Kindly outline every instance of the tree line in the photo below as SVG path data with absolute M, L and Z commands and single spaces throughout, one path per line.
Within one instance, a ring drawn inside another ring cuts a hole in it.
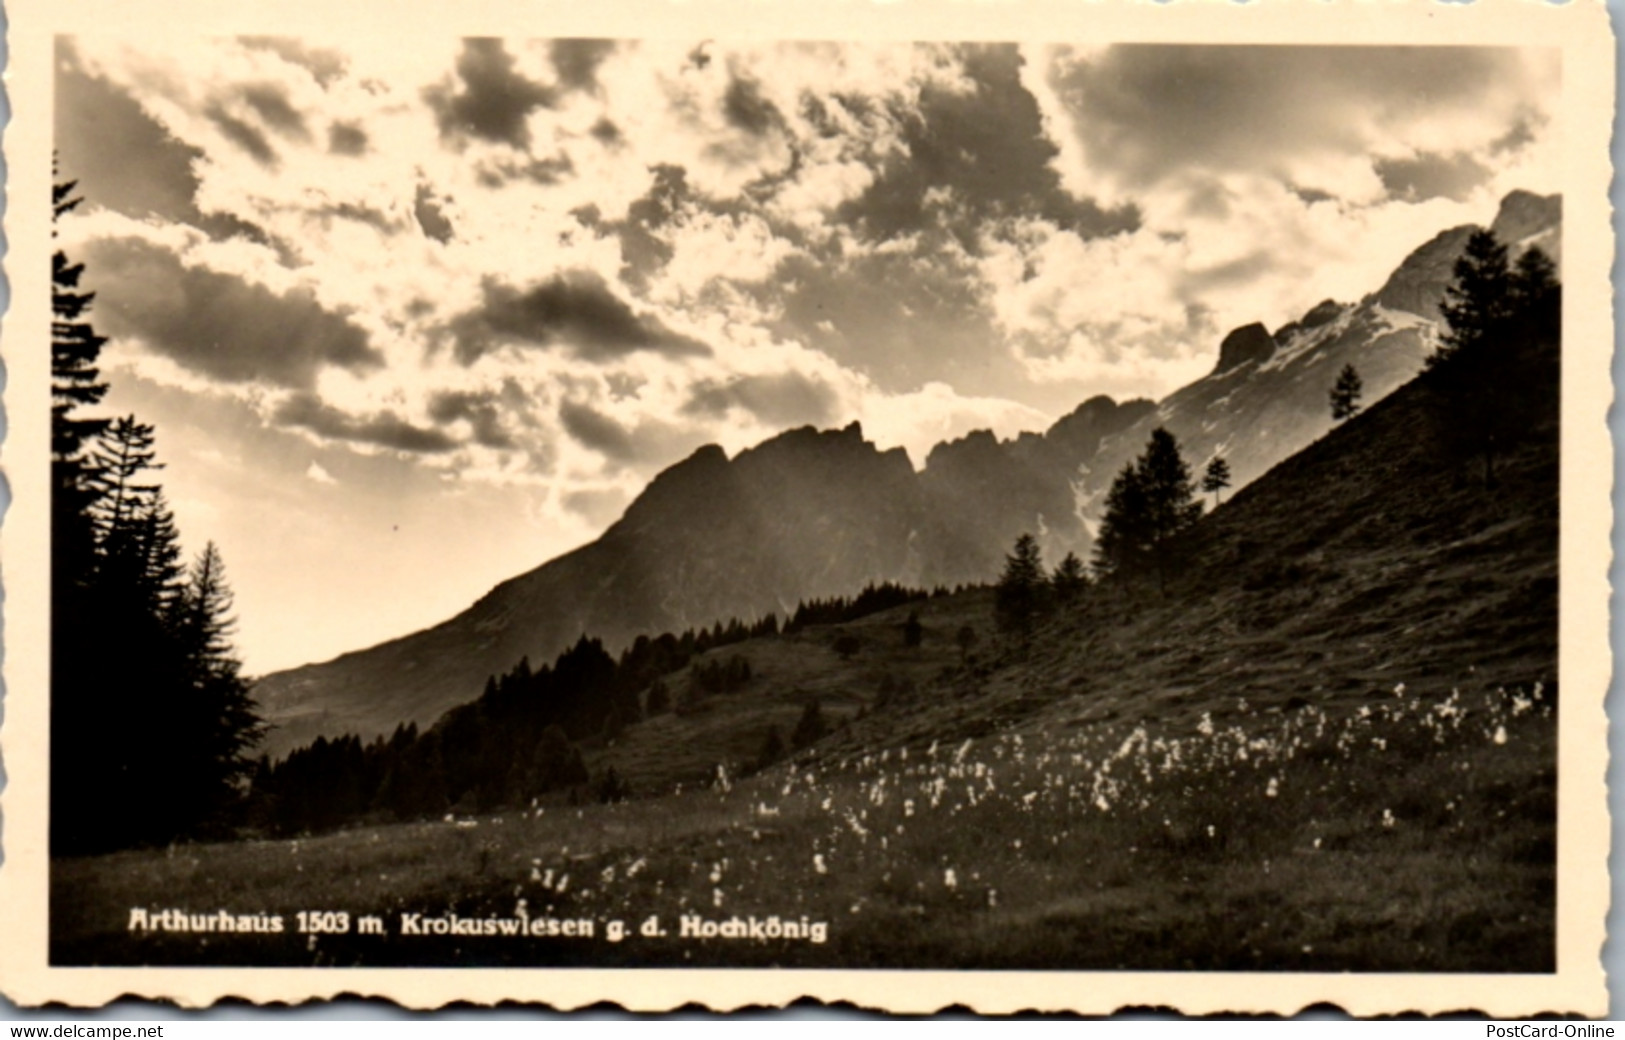
M 355 735 L 317 739 L 276 762 L 262 758 L 255 766 L 243 819 L 254 831 L 279 835 L 315 832 L 353 824 L 434 817 L 450 811 L 481 812 L 524 806 L 544 796 L 563 796 L 575 801 L 620 800 L 637 792 L 611 768 L 593 777 L 581 749 L 617 739 L 627 726 L 655 715 L 701 711 L 706 698 L 747 688 L 756 677 L 746 656 L 713 653 L 751 638 L 769 638 L 782 633 L 776 614 L 750 623 L 735 619 L 709 627 L 638 638 L 616 657 L 598 639 L 583 635 L 552 662 L 535 670 L 526 656 L 505 673 L 488 677 L 478 699 L 451 709 L 422 732 L 415 724 L 400 724 L 392 734 L 365 742 Z M 854 597 L 809 600 L 799 604 L 784 634 L 801 625 L 845 622 L 932 594 L 885 582 L 871 585 Z M 791 748 L 799 748 L 825 731 L 817 710 L 792 736 Z
M 211 542 L 188 563 L 183 562 L 178 530 L 159 483 L 155 428 L 130 416 L 111 419 L 91 413 L 110 389 L 97 365 L 105 340 L 87 319 L 95 296 L 81 286 L 85 268 L 57 249 L 52 256 L 51 427 L 50 847 L 54 854 L 81 854 L 224 833 L 241 803 L 252 749 L 263 731 L 232 645 L 232 600 L 220 552 Z M 53 185 L 53 217 L 59 219 L 81 203 L 71 182 Z

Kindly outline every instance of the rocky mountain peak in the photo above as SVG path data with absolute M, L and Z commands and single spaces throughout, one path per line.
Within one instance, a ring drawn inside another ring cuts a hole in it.
M 1286 345 L 1289 338 L 1302 331 L 1316 329 L 1333 321 L 1347 309 L 1348 305 L 1327 298 L 1313 307 L 1299 319 L 1282 327 L 1275 332 L 1273 337 L 1278 345 Z
M 1212 374 L 1216 375 L 1228 372 L 1249 361 L 1261 363 L 1273 355 L 1276 348 L 1276 342 L 1264 325 L 1257 322 L 1237 328 L 1229 333 L 1221 343 L 1219 361 Z
M 1524 190 L 1514 190 L 1503 199 L 1491 229 L 1504 244 L 1514 246 L 1526 239 L 1542 234 L 1560 226 L 1562 214 L 1562 195 L 1541 196 Z

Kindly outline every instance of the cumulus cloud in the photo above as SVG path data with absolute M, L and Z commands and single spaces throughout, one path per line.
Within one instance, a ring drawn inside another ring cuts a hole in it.
M 450 241 L 454 232 L 453 226 L 435 199 L 427 185 L 420 184 L 414 197 L 413 213 L 421 229 L 426 236 L 443 244 Z
M 701 380 L 692 389 L 688 400 L 682 407 L 682 414 L 722 419 L 736 408 L 746 411 L 763 424 L 780 429 L 810 424 L 820 426 L 834 424 L 840 417 L 837 411 L 840 400 L 837 391 L 821 378 L 791 371 L 776 374 L 739 376 L 725 381 Z
M 1039 217 L 1090 236 L 1131 228 L 1136 222 L 1132 207 L 1109 213 L 1087 195 L 1068 193 L 1051 163 L 1060 153 L 1045 133 L 1038 103 L 1021 83 L 1021 54 L 1010 44 L 961 47 L 962 70 L 974 89 L 958 90 L 929 86 L 922 90 L 917 104 L 899 118 L 903 148 L 889 157 L 877 179 L 858 197 L 840 206 L 839 218 L 854 221 L 868 237 L 882 239 L 911 234 L 942 219 L 970 245 L 982 222 L 1022 216 Z
M 328 147 L 332 154 L 358 158 L 367 152 L 368 137 L 364 129 L 353 124 L 342 122 L 335 122 L 328 129 Z
M 400 452 L 418 454 L 433 454 L 451 451 L 458 445 L 454 439 L 439 430 L 415 425 L 388 410 L 371 416 L 357 417 L 325 404 L 311 393 L 296 393 L 287 398 L 274 412 L 274 420 L 282 425 L 304 429 L 326 438 L 391 449 Z
M 761 137 L 782 126 L 783 120 L 777 108 L 764 97 L 759 86 L 753 79 L 735 76 L 730 81 L 723 97 L 723 111 L 728 124 L 753 136 Z
M 559 83 L 569 89 L 590 91 L 598 88 L 597 71 L 600 64 L 615 50 L 617 45 L 615 41 L 602 39 L 559 39 L 551 42 L 550 55 Z
M 384 357 L 370 345 L 368 334 L 345 316 L 324 309 L 309 289 L 297 286 L 281 293 L 233 274 L 185 264 L 170 251 L 135 237 L 92 241 L 84 254 L 97 290 L 96 319 L 99 327 L 114 336 L 138 339 L 155 352 L 209 378 L 235 383 L 255 381 L 277 386 L 309 388 L 324 365 L 364 372 L 382 367 Z
M 1263 174 L 1335 197 L 1372 200 L 1384 190 L 1372 163 L 1426 154 L 1447 157 L 1489 149 L 1516 121 L 1545 122 L 1544 104 L 1555 98 L 1556 56 L 1510 48 L 1121 45 L 1080 55 L 1058 48 L 1029 79 L 1067 153 L 1061 168 L 1075 192 L 1105 197 L 1132 195 L 1189 169 Z
M 484 283 L 482 306 L 457 318 L 452 324 L 458 358 L 467 364 L 505 343 L 539 347 L 563 346 L 578 356 L 589 359 L 611 359 L 637 351 L 649 351 L 670 356 L 709 354 L 709 348 L 696 340 L 673 331 L 657 318 L 639 313 L 610 290 L 601 277 L 590 271 L 560 273 L 525 291 L 490 278 Z
M 311 135 L 303 114 L 293 106 L 283 88 L 275 83 L 257 83 L 243 87 L 240 94 L 242 101 L 257 114 L 265 125 L 295 140 L 308 141 Z
M 203 113 L 218 129 L 223 136 L 238 146 L 262 165 L 273 169 L 278 166 L 280 157 L 263 131 L 252 123 L 228 110 L 224 104 L 216 102 L 206 108 Z
M 552 87 L 529 80 L 515 69 L 516 62 L 501 40 L 488 38 L 465 39 L 455 70 L 460 86 L 449 81 L 427 88 L 424 97 L 436 113 L 442 135 L 447 138 L 474 137 L 524 150 L 530 144 L 531 134 L 526 121 L 533 110 L 554 105 L 557 96 Z
M 268 36 L 247 36 L 239 39 L 245 47 L 267 51 L 275 54 L 287 62 L 304 68 L 324 87 L 344 75 L 349 63 L 345 55 L 335 50 L 311 46 L 296 38 Z
M 442 424 L 467 423 L 474 442 L 493 449 L 509 449 L 515 447 L 515 441 L 504 426 L 496 392 L 483 392 L 452 391 L 437 393 L 430 398 L 429 415 L 436 422 Z
M 305 477 L 315 483 L 329 485 L 337 484 L 337 480 L 324 468 L 318 463 L 312 460 L 305 472 Z
M 646 475 L 675 461 L 707 439 L 701 430 L 648 417 L 629 425 L 584 401 L 568 400 L 560 405 L 559 417 L 565 431 L 575 442 L 602 457 L 604 464 L 601 470 L 612 473 L 625 469 L 636 470 Z
M 561 498 L 561 504 L 564 509 L 583 518 L 596 529 L 602 529 L 617 520 L 631 500 L 627 490 L 617 487 L 604 488 L 587 488 L 566 493 Z

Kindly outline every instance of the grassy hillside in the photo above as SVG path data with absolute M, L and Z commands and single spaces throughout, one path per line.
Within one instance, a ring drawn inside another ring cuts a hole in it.
M 899 630 L 909 608 L 718 650 L 750 659 L 753 677 L 742 689 L 705 698 L 695 710 L 649 718 L 586 750 L 595 772 L 613 767 L 644 797 L 614 805 L 569 805 L 563 798 L 491 815 L 367 827 L 296 841 L 239 842 L 57 862 L 53 868 L 53 958 L 62 963 L 575 964 L 757 964 L 1176 969 L 1552 971 L 1555 913 L 1557 427 L 1555 358 L 1525 437 L 1497 463 L 1498 485 L 1485 488 L 1475 465 L 1451 460 L 1428 389 L 1413 383 L 1272 471 L 1214 512 L 1188 538 L 1184 565 L 1163 589 L 1102 587 L 1043 625 L 1026 647 L 994 637 L 987 591 L 924 602 L 922 646 L 904 647 Z M 289 931 L 275 936 L 130 930 L 130 907 L 285 914 Z M 808 750 L 755 776 L 739 777 L 772 725 L 785 735 L 813 697 L 843 726 Z M 416 924 L 449 916 L 498 922 L 590 920 L 593 938 L 406 935 Z M 317 908 L 378 917 L 383 934 L 298 935 L 293 914 Z M 679 932 L 754 918 L 778 920 L 779 935 L 736 938 Z M 654 915 L 668 934 L 609 939 L 613 921 L 635 927 Z M 974 659 L 962 664 L 954 635 L 966 623 L 979 633 Z M 839 634 L 860 638 L 849 658 L 833 650 Z

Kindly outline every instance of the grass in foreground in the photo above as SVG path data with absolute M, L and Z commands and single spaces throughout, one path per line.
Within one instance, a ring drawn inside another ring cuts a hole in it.
M 365 828 L 308 840 L 189 846 L 59 862 L 53 866 L 53 961 L 63 964 L 573 965 L 768 965 L 1089 969 L 1553 971 L 1555 966 L 1555 711 L 1540 689 L 1423 700 L 1399 688 L 1356 709 L 1257 710 L 1237 701 L 1192 725 L 1097 725 L 1067 732 L 1011 731 L 950 746 L 917 746 L 798 766 L 649 801 Z M 135 933 L 126 927 L 133 907 L 282 914 L 288 931 L 278 935 Z M 594 921 L 594 938 L 400 934 L 403 914 L 485 920 L 581 919 Z M 798 938 L 683 938 L 680 923 L 752 918 L 809 923 Z M 298 935 L 298 911 L 347 911 L 350 935 Z M 356 935 L 353 922 L 366 913 L 382 918 L 387 935 Z M 658 916 L 665 938 L 636 934 L 649 917 Z M 632 932 L 618 943 L 605 934 L 616 919 Z

